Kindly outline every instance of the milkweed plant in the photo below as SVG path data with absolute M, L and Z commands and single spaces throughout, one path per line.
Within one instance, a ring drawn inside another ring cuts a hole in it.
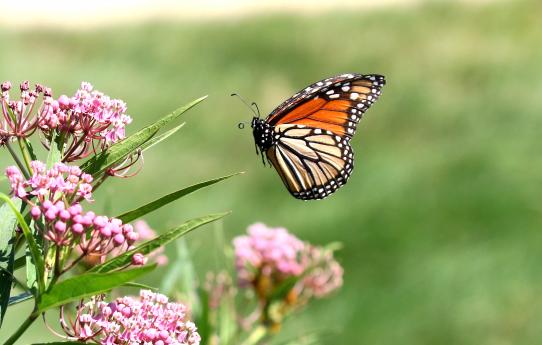
M 110 179 L 128 179 L 143 169 L 143 152 L 179 131 L 182 124 L 166 131 L 182 114 L 205 99 L 201 97 L 127 137 L 126 128 L 132 121 L 122 100 L 111 98 L 84 81 L 72 96 L 54 97 L 51 89 L 38 84 L 32 89 L 27 81 L 20 84 L 20 95 L 14 98 L 11 82 L 0 84 L 0 150 L 12 158 L 12 165 L 4 167 L 0 212 L 0 326 L 11 306 L 22 302 L 33 303 L 32 311 L 16 330 L 1 329 L 3 334 L 11 333 L 4 344 L 14 344 L 38 318 L 43 317 L 43 327 L 59 337 L 57 344 L 129 344 L 246 345 L 270 343 L 289 317 L 315 298 L 327 296 L 342 285 L 343 269 L 333 256 L 334 246 L 320 247 L 304 242 L 283 228 L 272 228 L 260 223 L 249 226 L 246 234 L 234 238 L 232 244 L 216 249 L 224 253 L 225 269 L 197 278 L 183 236 L 197 228 L 226 216 L 228 212 L 208 215 L 189 220 L 158 235 L 142 218 L 149 213 L 193 192 L 238 174 L 216 178 L 178 190 L 119 215 L 98 214 L 89 210 L 95 191 Z M 167 270 L 161 292 L 136 281 L 154 269 L 158 264 Z M 172 241 L 177 245 L 177 257 L 172 261 L 165 255 L 164 246 Z M 45 315 L 54 311 L 59 315 L 57 324 L 52 324 Z M 135 293 L 123 297 L 124 287 L 136 288 Z M 42 158 L 32 146 L 37 144 L 44 147 Z

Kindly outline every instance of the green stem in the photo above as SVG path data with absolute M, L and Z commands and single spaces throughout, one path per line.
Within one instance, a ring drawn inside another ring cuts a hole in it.
M 33 311 L 28 317 L 19 327 L 12 336 L 8 339 L 6 341 L 3 345 L 11 345 L 15 343 L 20 337 L 28 328 L 38 317 L 40 313 L 37 313 L 37 308 L 35 307 Z
M 12 157 L 21 171 L 27 180 L 28 178 L 29 180 L 30 176 L 28 172 L 23 164 L 11 146 L 9 142 L 5 142 L 7 143 L 5 144 Z
M 254 345 L 258 343 L 267 333 L 267 328 L 264 326 L 259 325 L 256 329 L 255 329 L 241 345 Z
M 18 143 L 21 151 L 23 155 L 24 160 L 27 168 L 30 173 L 32 173 L 32 169 L 30 163 L 32 161 L 28 148 L 21 138 L 18 138 Z

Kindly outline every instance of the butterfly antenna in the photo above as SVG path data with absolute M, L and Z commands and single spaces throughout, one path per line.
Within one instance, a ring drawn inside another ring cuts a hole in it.
M 257 113 L 256 112 L 240 95 L 236 93 L 232 93 L 231 95 L 232 97 L 235 96 L 239 98 L 254 114 L 255 116 L 259 117 L 259 114 Z
M 254 102 L 253 101 L 251 105 L 254 106 L 257 112 L 258 118 L 260 118 L 260 113 L 258 105 Z

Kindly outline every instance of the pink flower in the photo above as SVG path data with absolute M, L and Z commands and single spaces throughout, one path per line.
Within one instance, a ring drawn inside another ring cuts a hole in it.
M 236 266 L 239 284 L 244 287 L 254 284 L 255 280 L 258 276 L 263 275 L 278 282 L 283 280 L 291 276 L 298 276 L 302 274 L 307 265 L 302 255 L 306 245 L 303 242 L 283 228 L 269 228 L 261 222 L 248 227 L 248 236 L 240 236 L 235 238 L 233 242 L 235 248 Z
M 339 288 L 342 284 L 343 269 L 338 262 L 334 260 L 332 251 L 303 242 L 283 228 L 270 228 L 260 222 L 248 227 L 248 235 L 236 237 L 233 242 L 235 250 L 237 276 L 239 285 L 244 288 L 253 287 L 261 300 L 266 300 L 287 278 L 298 277 L 299 279 L 287 297 L 289 303 L 302 304 L 312 297 L 320 298 Z
M 30 90 L 29 83 L 30 82 L 26 81 L 20 84 L 20 96 L 19 100 L 11 100 L 9 92 L 11 88 L 11 83 L 7 81 L 0 84 L 0 144 L 4 144 L 14 137 L 25 138 L 33 134 L 37 128 L 41 118 L 49 115 L 46 115 L 54 112 L 54 108 L 59 106 L 57 102 L 53 100 L 51 91 L 49 88 L 36 84 L 34 90 Z M 43 94 L 42 104 L 38 105 L 38 99 Z
M 11 166 L 6 169 L 6 175 L 11 185 L 13 194 L 18 197 L 24 199 L 29 195 L 37 197 L 38 201 L 41 202 L 48 200 L 54 203 L 62 199 L 76 200 L 80 201 L 84 199 L 91 200 L 92 195 L 91 176 L 83 172 L 77 167 L 71 167 L 61 163 L 56 163 L 51 169 L 47 170 L 45 164 L 39 161 L 31 161 L 32 175 L 27 181 L 17 167 Z
M 342 286 L 343 282 L 343 274 L 344 272 L 342 266 L 334 259 L 332 251 L 319 247 L 310 246 L 308 252 L 308 261 L 311 262 L 311 267 L 301 281 L 296 286 L 294 289 L 300 297 L 305 301 L 312 297 L 319 298 L 325 297 Z
M 138 299 L 131 297 L 121 297 L 110 303 L 105 303 L 102 296 L 97 296 L 87 303 L 78 305 L 76 317 L 73 322 L 65 318 L 62 311 L 61 325 L 69 339 L 83 341 L 91 340 L 100 344 L 109 345 L 117 344 L 121 345 L 142 344 L 197 345 L 202 341 L 194 323 L 187 319 L 187 308 L 182 304 L 168 301 L 166 296 L 146 290 L 141 290 Z
M 54 133 L 63 134 L 67 140 L 67 144 L 63 161 L 69 162 L 87 157 L 90 153 L 96 153 L 105 149 L 114 143 L 125 138 L 125 126 L 133 120 L 126 113 L 126 104 L 121 100 L 113 99 L 101 92 L 94 89 L 90 83 L 82 82 L 79 90 L 71 97 L 62 94 L 55 102 L 52 110 L 39 117 L 38 126 L 50 143 Z
M 124 224 L 118 219 L 101 216 L 97 216 L 93 211 L 85 212 L 80 202 L 85 201 L 90 201 L 92 196 L 92 177 L 82 172 L 79 167 L 57 163 L 48 171 L 44 163 L 37 161 L 31 162 L 32 176 L 28 179 L 24 178 L 17 167 L 7 167 L 6 174 L 11 185 L 13 194 L 20 198 L 31 206 L 30 213 L 35 220 L 42 220 L 35 223 L 36 229 L 53 245 L 64 248 L 68 255 L 71 250 L 75 250 L 79 256 L 66 264 L 61 274 L 83 259 L 88 263 L 103 262 L 109 254 L 114 253 L 118 255 L 131 249 L 134 241 L 138 236 L 130 224 Z M 138 264 L 143 264 L 147 258 L 143 257 L 137 260 Z

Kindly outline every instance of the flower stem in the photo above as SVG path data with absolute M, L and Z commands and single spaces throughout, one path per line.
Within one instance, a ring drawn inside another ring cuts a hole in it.
M 241 345 L 254 345 L 258 343 L 267 333 L 267 328 L 264 326 L 259 325 L 256 329 L 255 329 Z
M 6 341 L 3 345 L 11 345 L 15 343 L 20 337 L 28 328 L 38 317 L 39 315 L 40 314 L 36 312 L 36 306 L 33 311 L 28 317 L 19 327 L 12 336 L 8 339 Z
M 27 180 L 28 178 L 29 180 L 30 176 L 27 170 L 15 152 L 9 143 L 10 142 L 6 142 L 6 144 L 5 144 L 12 157 L 21 171 Z
M 18 143 L 21 151 L 23 155 L 24 160 L 27 168 L 30 173 L 32 173 L 32 169 L 30 163 L 32 160 L 30 156 L 30 154 L 26 145 L 21 138 L 18 138 Z

